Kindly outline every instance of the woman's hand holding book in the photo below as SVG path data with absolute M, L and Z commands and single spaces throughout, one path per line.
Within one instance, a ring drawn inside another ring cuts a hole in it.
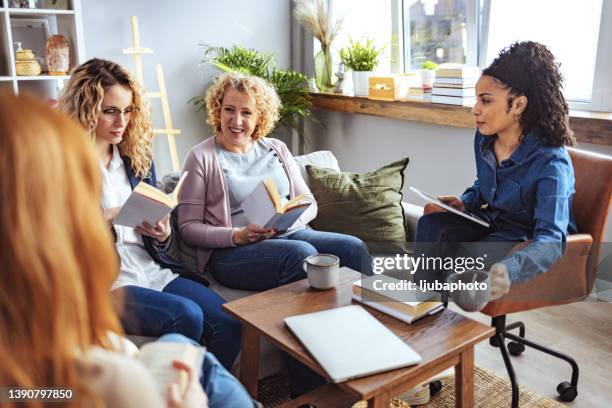
M 136 227 L 136 232 L 140 234 L 155 238 L 158 242 L 163 243 L 168 239 L 171 234 L 171 229 L 169 221 L 169 216 L 166 216 L 159 221 L 153 226 L 146 221 L 144 221 L 141 225 Z
M 167 406 L 170 408 L 201 408 L 208 407 L 208 402 L 207 397 L 202 388 L 198 380 L 194 375 L 190 366 L 180 361 L 176 360 L 172 362 L 174 368 L 185 373 L 187 378 L 186 384 L 181 384 L 177 382 L 170 383 L 168 387 L 168 397 Z
M 254 224 L 250 224 L 245 227 L 238 229 L 234 230 L 232 237 L 233 243 L 236 245 L 246 245 L 250 244 L 272 237 L 276 232 L 276 230 L 269 228 L 263 228 L 258 225 Z

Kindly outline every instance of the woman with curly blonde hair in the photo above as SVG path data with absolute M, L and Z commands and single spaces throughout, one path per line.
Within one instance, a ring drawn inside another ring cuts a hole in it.
M 124 68 L 114 62 L 98 59 L 93 59 L 73 69 L 72 75 L 59 100 L 59 106 L 62 111 L 78 121 L 89 134 L 98 152 L 103 181 L 101 204 L 107 219 L 116 236 L 116 247 L 121 263 L 119 276 L 113 286 L 113 292 L 123 295 L 125 307 L 120 319 L 127 334 L 157 336 L 167 333 L 180 333 L 198 342 L 203 340 L 226 368 L 230 369 L 239 351 L 240 337 L 240 325 L 220 308 L 225 301 L 206 286 L 179 276 L 191 272 L 169 255 L 176 242 L 167 217 L 154 225 L 144 224 L 135 228 L 111 224 L 120 208 L 126 201 L 137 184 L 142 181 L 155 186 L 156 176 L 151 153 L 151 125 L 149 109 L 143 98 L 140 86 Z
M 180 232 L 184 241 L 195 248 L 199 271 L 209 270 L 217 281 L 226 286 L 248 290 L 265 290 L 306 277 L 302 265 L 304 259 L 319 252 L 338 255 L 341 263 L 354 269 L 369 273 L 369 255 L 363 242 L 354 236 L 312 230 L 305 227 L 317 214 L 317 205 L 286 145 L 281 140 L 265 137 L 272 131 L 279 115 L 280 100 L 272 86 L 261 78 L 237 73 L 227 73 L 220 76 L 205 94 L 209 121 L 215 135 L 191 149 L 186 160 L 185 170 L 189 172 L 181 192 L 178 211 Z M 241 209 L 241 202 L 264 180 L 273 180 L 278 188 L 280 197 L 286 201 L 303 194 L 309 207 L 288 231 L 277 231 L 251 223 Z
M 277 139 L 265 137 L 272 131 L 279 115 L 280 100 L 272 86 L 261 78 L 237 73 L 227 73 L 220 76 L 206 92 L 206 106 L 214 136 L 193 147 L 187 157 L 184 170 L 189 172 L 182 187 L 178 206 L 179 229 L 184 242 L 195 248 L 198 272 L 204 273 L 207 268 L 219 283 L 232 288 L 248 290 L 265 290 L 304 278 L 303 261 L 309 256 L 320 253 L 335 254 L 342 264 L 367 274 L 372 274 L 369 252 L 362 240 L 349 235 L 311 230 L 307 225 L 317 215 L 317 204 L 303 178 L 293 157 L 284 143 Z M 303 194 L 309 207 L 288 231 L 277 231 L 251 223 L 241 209 L 241 202 L 264 180 L 274 180 L 281 198 L 285 202 Z M 297 361 L 289 359 L 290 386 L 294 397 L 321 384 L 323 380 Z

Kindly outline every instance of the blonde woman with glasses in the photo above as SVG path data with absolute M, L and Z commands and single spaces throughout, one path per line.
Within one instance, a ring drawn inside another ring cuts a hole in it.
M 136 228 L 112 225 L 112 221 L 135 187 L 141 181 L 156 186 L 156 174 L 152 159 L 152 132 L 149 108 L 143 99 L 141 88 L 124 68 L 114 62 L 98 59 L 93 59 L 73 69 L 72 75 L 59 100 L 59 109 L 78 121 L 89 134 L 98 154 L 103 182 L 101 202 L 107 220 L 116 234 L 116 249 L 121 262 L 119 275 L 112 287 L 114 293 L 123 295 L 125 307 L 120 319 L 127 334 L 158 336 L 168 333 L 180 333 L 198 342 L 203 341 L 227 369 L 231 368 L 240 348 L 240 325 L 220 308 L 225 301 L 206 286 L 179 276 L 190 271 L 167 254 L 175 242 L 168 218 L 153 225 L 144 224 Z

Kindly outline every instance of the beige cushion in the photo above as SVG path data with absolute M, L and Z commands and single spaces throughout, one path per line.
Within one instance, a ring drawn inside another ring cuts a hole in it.
M 297 162 L 302 177 L 308 186 L 310 186 L 309 177 L 306 169 L 306 165 L 313 165 L 322 168 L 330 169 L 336 171 L 340 171 L 340 169 L 336 158 L 331 151 L 317 151 L 304 155 L 295 157 L 295 161 Z

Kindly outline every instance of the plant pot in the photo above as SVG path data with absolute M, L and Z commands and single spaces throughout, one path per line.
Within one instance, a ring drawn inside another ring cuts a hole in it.
M 369 78 L 372 74 L 372 71 L 353 71 L 352 74 L 354 96 L 368 96 L 368 89 L 369 85 L 368 82 Z
M 435 80 L 435 71 L 433 70 L 420 70 L 422 83 L 423 88 L 432 88 Z

